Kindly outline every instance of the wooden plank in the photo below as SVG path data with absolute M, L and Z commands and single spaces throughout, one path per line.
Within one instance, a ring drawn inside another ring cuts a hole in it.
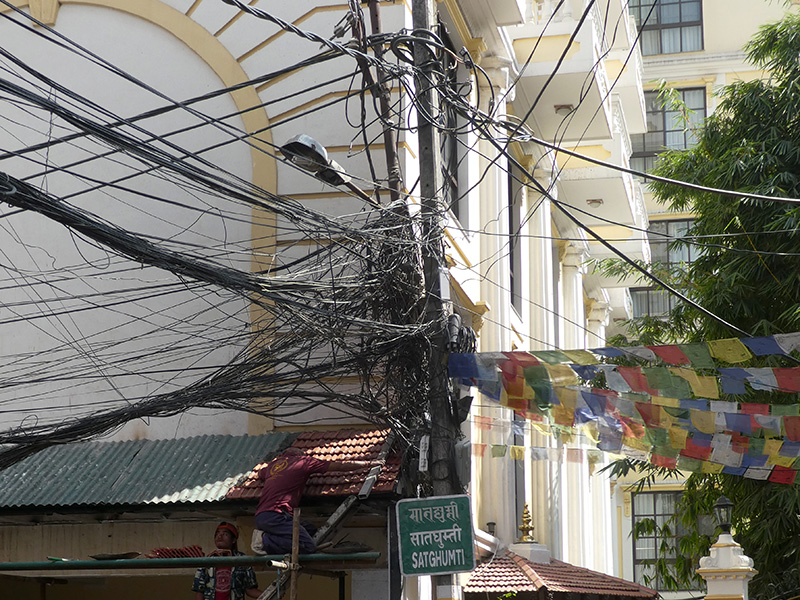
M 297 600 L 297 585 L 299 552 L 300 510 L 298 507 L 294 512 L 293 519 L 292 542 L 291 562 L 290 571 L 290 600 Z

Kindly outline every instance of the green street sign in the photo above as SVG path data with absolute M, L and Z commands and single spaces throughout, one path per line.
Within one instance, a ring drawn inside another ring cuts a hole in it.
M 399 537 L 401 573 L 405 576 L 446 574 L 473 570 L 475 566 L 474 546 L 470 503 L 467 495 L 454 495 L 415 499 L 400 500 L 397 505 L 397 517 Z

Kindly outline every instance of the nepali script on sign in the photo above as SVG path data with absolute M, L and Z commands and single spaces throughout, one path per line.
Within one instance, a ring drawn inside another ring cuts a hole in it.
M 465 496 L 441 496 L 431 498 L 400 500 L 397 507 L 398 530 L 400 542 L 401 570 L 404 575 L 441 574 L 469 571 L 474 568 L 474 549 L 469 498 Z

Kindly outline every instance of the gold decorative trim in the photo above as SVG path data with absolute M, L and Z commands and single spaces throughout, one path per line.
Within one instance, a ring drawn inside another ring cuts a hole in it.
M 473 60 L 480 65 L 481 56 L 488 48 L 486 44 L 482 38 L 473 38 L 459 6 L 455 0 L 437 0 L 438 3 L 443 3 L 452 19 L 458 34 Z
M 463 265 L 470 269 L 473 265 L 465 253 L 461 248 L 459 243 L 455 239 L 448 229 L 445 229 L 444 232 L 452 247 L 463 261 Z
M 60 0 L 30 0 L 29 5 L 31 16 L 48 26 L 55 25 L 60 5 Z

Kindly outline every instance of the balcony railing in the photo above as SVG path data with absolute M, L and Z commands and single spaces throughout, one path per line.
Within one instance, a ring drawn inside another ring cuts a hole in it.
M 534 22 L 540 24 L 547 22 L 553 15 L 552 22 L 560 22 L 567 19 L 572 19 L 572 6 L 569 0 L 563 3 L 563 6 L 555 13 L 560 0 L 532 0 L 531 9 Z

